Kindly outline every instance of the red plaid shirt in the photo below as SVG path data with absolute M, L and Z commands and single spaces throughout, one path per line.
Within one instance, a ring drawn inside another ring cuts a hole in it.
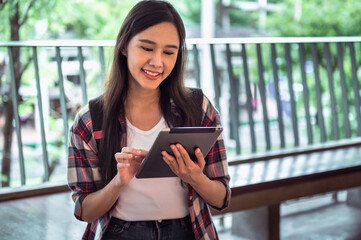
M 94 135 L 92 123 L 88 105 L 85 105 L 78 113 L 70 130 L 69 140 L 68 169 L 68 185 L 73 192 L 72 197 L 75 203 L 74 216 L 81 221 L 82 209 L 82 203 L 87 195 L 100 189 L 104 186 L 99 169 L 99 161 L 97 155 L 97 147 Z M 212 221 L 208 204 L 203 200 L 191 186 L 189 186 L 188 203 L 194 232 L 196 239 L 218 239 L 217 233 Z M 229 204 L 231 194 L 229 184 L 230 177 L 228 173 L 228 168 L 226 156 L 226 152 L 222 136 L 220 136 L 206 157 L 205 173 L 210 179 L 222 182 L 226 188 L 226 197 L 224 205 L 220 210 L 226 208 Z M 107 227 L 111 217 L 111 208 L 107 213 L 93 222 L 88 224 L 82 239 L 95 239 L 97 227 L 99 222 L 101 229 L 97 234 L 102 235 Z M 220 126 L 220 116 L 216 110 L 204 95 L 203 106 L 203 111 L 202 126 Z M 125 128 L 125 116 L 120 116 L 120 121 L 123 131 Z M 174 105 L 172 105 L 173 113 L 177 114 Z M 127 134 L 123 134 L 125 139 Z M 122 142 L 126 142 L 124 138 Z

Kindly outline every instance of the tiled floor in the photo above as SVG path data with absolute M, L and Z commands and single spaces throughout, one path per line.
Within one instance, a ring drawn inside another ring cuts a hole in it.
M 281 207 L 281 239 L 284 240 L 361 240 L 361 208 L 352 207 L 346 204 L 346 191 L 338 193 L 338 202 L 333 201 L 331 194 L 324 195 L 286 202 Z M 232 235 L 231 231 L 232 225 L 232 217 L 228 215 L 225 219 L 225 227 L 228 231 L 220 231 L 220 239 L 229 240 L 244 240 L 248 238 Z M 217 227 L 221 230 L 223 228 Z
M 30 198 L 0 203 L 0 239 L 5 240 L 63 240 L 80 239 L 85 227 L 85 223 L 78 221 L 72 216 L 73 206 L 69 193 L 61 193 L 46 196 Z M 361 240 L 361 209 L 351 207 L 345 204 L 345 193 L 340 193 L 340 203 L 334 203 L 330 195 L 315 197 L 299 201 L 288 202 L 282 205 L 281 209 L 282 213 L 281 226 L 281 240 Z M 231 234 L 232 219 L 231 215 L 225 217 L 224 223 L 225 228 L 217 227 L 221 240 L 243 240 L 245 239 Z M 215 217 L 216 225 L 219 225 L 218 217 Z
M 328 196 L 330 195 L 317 198 L 304 200 L 303 202 L 295 203 L 283 207 L 283 216 L 281 221 L 282 240 L 347 240 L 361 240 L 361 208 L 352 207 L 344 203 L 345 197 L 341 194 L 340 199 L 341 203 L 336 203 Z

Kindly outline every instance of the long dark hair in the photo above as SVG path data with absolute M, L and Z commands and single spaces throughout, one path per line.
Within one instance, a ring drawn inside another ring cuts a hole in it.
M 102 127 L 103 135 L 98 154 L 100 165 L 100 170 L 104 183 L 108 183 L 117 173 L 116 162 L 113 155 L 120 150 L 122 135 L 122 131 L 118 118 L 120 113 L 124 113 L 124 103 L 127 97 L 129 85 L 128 80 L 127 58 L 122 53 L 131 39 L 140 32 L 154 25 L 164 22 L 169 22 L 174 24 L 177 29 L 180 40 L 180 46 L 175 65 L 169 76 L 160 85 L 160 105 L 164 118 L 169 126 L 196 126 L 195 114 L 196 108 L 192 106 L 193 102 L 190 98 L 190 92 L 184 86 L 183 80 L 186 58 L 185 35 L 185 29 L 180 16 L 171 4 L 164 1 L 148 0 L 137 3 L 131 10 L 125 19 L 121 27 L 117 37 L 112 66 L 105 85 L 105 91 L 102 99 L 103 103 L 103 123 Z M 175 117 L 171 109 L 171 99 L 172 99 L 180 116 Z

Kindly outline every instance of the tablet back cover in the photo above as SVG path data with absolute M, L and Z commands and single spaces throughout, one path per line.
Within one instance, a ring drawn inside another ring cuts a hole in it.
M 194 162 L 196 158 L 193 151 L 198 147 L 200 148 L 204 156 L 206 156 L 214 144 L 223 129 L 219 127 L 181 127 L 179 128 L 167 128 L 162 130 L 158 135 L 156 139 L 143 162 L 141 167 L 136 176 L 138 178 L 151 178 L 172 177 L 176 177 L 176 176 L 162 158 L 161 151 L 166 150 L 169 154 L 173 153 L 170 148 L 171 143 L 172 144 L 180 143 L 187 151 Z

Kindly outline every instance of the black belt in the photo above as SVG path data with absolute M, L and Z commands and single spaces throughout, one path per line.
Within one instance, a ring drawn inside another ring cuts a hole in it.
M 187 215 L 187 216 L 183 218 L 173 219 L 156 220 L 138 221 L 127 221 L 113 217 L 111 219 L 114 223 L 118 223 L 122 224 L 126 222 L 128 222 L 132 224 L 137 224 L 145 226 L 152 226 L 156 223 L 160 224 L 161 225 L 170 225 L 174 224 L 179 225 L 185 224 L 186 225 L 190 224 L 191 226 L 191 220 L 190 215 Z

